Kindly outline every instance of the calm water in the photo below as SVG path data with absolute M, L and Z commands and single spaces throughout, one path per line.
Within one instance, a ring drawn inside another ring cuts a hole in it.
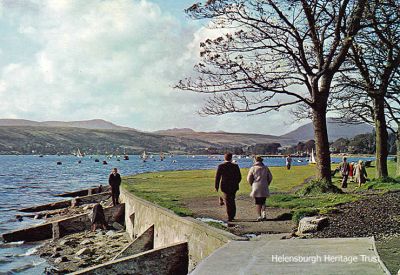
M 26 218 L 21 222 L 16 221 L 15 216 L 18 212 L 17 209 L 28 206 L 45 203 L 63 199 L 55 196 L 55 194 L 97 186 L 101 183 L 107 184 L 108 175 L 112 167 L 117 167 L 122 175 L 127 175 L 155 171 L 202 169 L 213 169 L 222 161 L 222 156 L 211 158 L 204 156 L 181 156 L 167 157 L 162 163 L 156 156 L 144 163 L 138 156 L 130 156 L 130 160 L 117 161 L 116 158 L 108 159 L 102 156 L 84 156 L 78 164 L 78 158 L 73 156 L 0 156 L 0 235 L 7 231 L 25 227 L 41 221 Z M 47 264 L 37 256 L 32 255 L 39 243 L 29 244 L 16 243 L 6 244 L 0 242 L 0 274 L 41 274 Z M 270 166 L 284 166 L 286 161 L 282 158 L 266 158 L 264 162 Z M 251 159 L 242 158 L 237 160 L 240 167 L 250 167 L 252 163 Z M 307 165 L 304 158 L 302 163 L 294 159 L 293 165 Z M 107 161 L 107 165 L 102 164 L 103 159 Z M 101 162 L 95 162 L 94 158 L 98 158 Z M 62 165 L 56 165 L 58 161 L 62 161 Z M 339 158 L 332 160 L 338 162 Z

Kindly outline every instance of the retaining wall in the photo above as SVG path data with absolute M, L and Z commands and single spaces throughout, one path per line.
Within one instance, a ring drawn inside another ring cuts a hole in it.
M 187 242 L 189 254 L 189 270 L 191 270 L 203 259 L 209 255 L 218 248 L 232 240 L 243 240 L 243 239 L 225 231 L 214 228 L 194 219 L 190 217 L 181 217 L 169 210 L 161 207 L 135 196 L 122 188 L 120 198 L 125 205 L 125 216 L 126 230 L 129 234 L 132 240 L 147 230 L 150 226 L 154 225 L 154 248 L 166 246 L 181 242 Z

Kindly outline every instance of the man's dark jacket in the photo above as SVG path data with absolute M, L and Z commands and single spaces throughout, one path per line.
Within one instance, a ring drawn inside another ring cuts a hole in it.
M 119 173 L 115 173 L 117 174 L 115 176 L 112 172 L 109 177 L 109 185 L 113 188 L 119 187 L 121 183 L 121 178 Z
M 218 167 L 215 180 L 215 186 L 216 190 L 218 190 L 220 186 L 222 192 L 229 194 L 235 194 L 239 188 L 239 184 L 241 180 L 241 173 L 238 165 L 231 162 L 225 162 L 221 164 Z

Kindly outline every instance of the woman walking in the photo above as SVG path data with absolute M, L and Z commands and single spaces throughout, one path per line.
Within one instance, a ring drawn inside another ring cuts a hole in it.
M 355 171 L 355 175 L 356 183 L 358 183 L 358 185 L 360 188 L 362 183 L 363 184 L 366 182 L 367 178 L 367 173 L 364 164 L 362 160 L 359 160 L 358 164 L 356 166 Z
M 258 221 L 266 220 L 266 215 L 265 211 L 266 207 L 265 203 L 268 196 L 269 198 L 269 186 L 272 180 L 272 175 L 268 167 L 263 164 L 263 160 L 260 156 L 256 156 L 254 165 L 250 169 L 248 174 L 247 179 L 252 188 L 251 194 L 249 195 L 255 199 L 256 209 L 258 216 L 257 222 Z

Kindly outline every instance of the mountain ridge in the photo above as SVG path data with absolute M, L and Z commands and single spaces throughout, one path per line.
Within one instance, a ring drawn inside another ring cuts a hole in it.
M 41 122 L 21 119 L 0 119 L 0 152 L 12 151 L 16 144 L 26 153 L 28 149 L 22 144 L 36 142 L 45 146 L 63 148 L 62 143 L 66 143 L 65 147 L 72 148 L 75 142 L 75 147 L 85 143 L 88 149 L 90 144 L 86 144 L 87 139 L 103 148 L 122 145 L 128 147 L 137 152 L 146 148 L 156 149 L 163 146 L 172 150 L 192 151 L 201 148 L 216 148 L 220 150 L 237 147 L 244 148 L 258 144 L 278 143 L 282 146 L 288 146 L 296 144 L 300 141 L 306 141 L 314 138 L 314 133 L 312 123 L 308 123 L 299 127 L 295 130 L 280 136 L 251 133 L 231 133 L 222 131 L 212 132 L 195 131 L 189 128 L 175 128 L 150 132 L 140 131 L 134 128 L 124 127 L 102 119 L 95 119 L 79 121 L 45 121 Z M 373 128 L 368 125 L 342 125 L 334 122 L 332 118 L 328 118 L 328 133 L 331 142 L 341 137 L 349 137 L 368 132 L 372 132 Z M 13 143 L 10 137 L 14 137 L 17 140 Z M 105 140 L 103 141 L 98 137 L 103 136 Z M 36 133 L 42 133 L 42 137 Z M 24 137 L 25 141 L 19 138 Z M 56 136 L 59 140 L 54 139 Z
M 327 124 L 329 141 L 334 141 L 340 138 L 351 138 L 359 134 L 372 133 L 374 128 L 370 125 L 366 123 L 356 124 L 345 124 L 337 122 L 334 118 L 327 118 Z M 314 138 L 314 133 L 313 126 L 312 122 L 300 126 L 296 129 L 285 134 L 279 137 L 290 139 L 295 139 L 299 141 L 306 141 Z
M 38 121 L 22 119 L 0 119 L 0 126 L 29 126 L 58 127 L 67 128 L 71 127 L 88 129 L 92 129 L 107 130 L 105 129 L 114 130 L 130 130 L 139 131 L 135 129 L 128 127 L 120 126 L 108 121 L 101 119 L 94 119 L 78 121 Z

